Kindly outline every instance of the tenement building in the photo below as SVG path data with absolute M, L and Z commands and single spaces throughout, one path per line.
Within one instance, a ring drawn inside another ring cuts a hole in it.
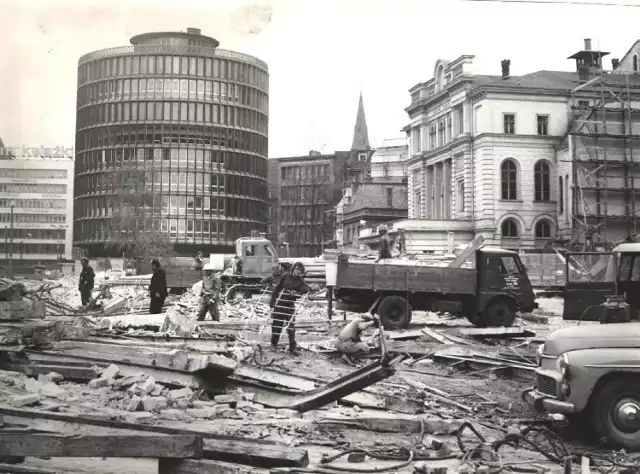
M 601 176 L 599 186 L 597 165 L 590 170 L 591 187 L 583 178 L 582 185 L 569 177 L 585 174 L 570 152 L 559 152 L 568 135 L 585 135 L 582 123 L 594 120 L 589 111 L 602 105 L 602 88 L 596 85 L 603 77 L 605 82 L 618 75 L 605 72 L 600 59 L 606 54 L 591 50 L 590 40 L 585 40 L 585 49 L 570 57 L 576 61 L 576 70 L 567 72 L 544 70 L 519 76 L 510 75 L 511 60 L 502 60 L 502 75 L 477 75 L 472 72 L 474 56 L 464 55 L 453 61 L 438 60 L 435 65 L 433 78 L 410 89 L 411 103 L 407 109 L 410 121 L 405 130 L 409 139 L 408 188 L 409 220 L 393 222 L 391 234 L 401 227 L 407 234 L 407 246 L 416 251 L 443 251 L 467 243 L 476 235 L 482 235 L 488 243 L 519 250 L 541 248 L 556 240 L 559 232 L 569 231 L 564 240 L 579 239 L 589 225 L 597 226 L 606 208 L 601 196 L 597 214 L 595 210 L 596 188 L 604 195 Z M 585 207 L 591 211 L 589 222 L 585 225 Z M 582 115 L 573 113 L 576 108 L 584 110 Z M 617 197 L 609 191 L 609 202 Z
M 22 262 L 26 265 L 44 264 L 72 258 L 73 194 L 73 172 L 74 162 L 72 157 L 59 157 L 20 156 L 20 153 L 0 153 L 0 175 L 0 260 L 6 261 L 11 260 L 17 268 Z M 0 148 L 4 148 L 1 139 Z
M 268 94 L 269 80 L 267 65 L 255 57 L 218 48 L 219 41 L 201 34 L 199 29 L 190 28 L 185 32 L 163 32 L 142 34 L 131 38 L 131 45 L 92 52 L 80 58 L 78 70 L 74 229 L 74 243 L 88 250 L 91 255 L 104 255 L 112 243 L 131 237 L 129 232 L 115 216 L 122 213 L 124 195 L 130 191 L 151 194 L 154 198 L 144 204 L 149 217 L 139 224 L 144 232 L 154 232 L 171 241 L 178 253 L 189 255 L 201 250 L 205 253 L 231 250 L 234 240 L 255 231 L 266 232 L 267 205 Z

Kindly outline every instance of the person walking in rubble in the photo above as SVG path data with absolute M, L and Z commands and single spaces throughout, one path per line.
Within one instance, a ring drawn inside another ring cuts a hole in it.
M 366 314 L 361 317 L 355 319 L 345 325 L 337 336 L 337 340 L 335 345 L 337 350 L 343 354 L 343 358 L 349 363 L 353 363 L 349 356 L 361 353 L 365 353 L 369 352 L 369 346 L 361 340 L 361 335 L 363 331 L 371 327 L 378 325 L 378 319 L 370 314 Z
M 272 326 L 271 349 L 275 351 L 281 336 L 282 328 L 286 327 L 289 340 L 289 352 L 294 355 L 298 355 L 297 348 L 297 344 L 295 338 L 295 321 L 294 317 L 296 300 L 303 294 L 309 293 L 310 289 L 304 280 L 305 268 L 301 262 L 297 262 L 293 264 L 290 272 L 283 273 L 278 282 L 272 294 L 270 302 L 270 306 L 272 310 Z
M 93 269 L 89 264 L 89 260 L 86 256 L 81 259 L 82 270 L 79 279 L 79 284 L 78 289 L 81 295 L 82 306 L 88 305 L 91 299 L 93 288 L 94 290 L 95 278 L 95 273 Z
M 219 275 L 215 273 L 213 264 L 208 263 L 203 266 L 203 272 L 202 287 L 200 295 L 200 300 L 197 321 L 204 321 L 208 312 L 210 313 L 213 321 L 219 321 L 219 309 L 218 305 L 222 284 Z
M 160 261 L 154 259 L 151 261 L 153 274 L 151 279 L 149 288 L 150 298 L 150 305 L 149 310 L 150 314 L 160 314 L 168 293 L 167 288 L 166 273 L 161 267 Z
M 388 235 L 388 231 L 387 226 L 383 224 L 378 227 L 378 232 L 380 236 L 379 245 L 379 255 L 376 261 L 377 262 L 381 260 L 388 259 L 392 258 L 391 251 L 391 243 Z
M 202 271 L 203 267 L 204 261 L 202 254 L 202 251 L 199 251 L 197 255 L 194 258 L 194 271 Z

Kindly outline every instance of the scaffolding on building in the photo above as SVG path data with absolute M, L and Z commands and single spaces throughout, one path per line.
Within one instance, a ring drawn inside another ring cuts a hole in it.
M 572 118 L 574 122 L 569 132 L 569 148 L 572 178 L 571 183 L 572 196 L 570 212 L 572 235 L 571 245 L 585 251 L 601 248 L 610 249 L 623 239 L 629 239 L 638 234 L 638 207 L 636 203 L 637 184 L 636 179 L 640 177 L 640 158 L 637 148 L 640 137 L 640 109 L 633 108 L 634 100 L 640 98 L 640 77 L 626 74 L 606 74 L 602 73 L 572 90 Z

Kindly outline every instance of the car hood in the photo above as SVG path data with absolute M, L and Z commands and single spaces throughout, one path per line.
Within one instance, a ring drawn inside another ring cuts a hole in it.
M 640 322 L 632 322 L 628 323 L 606 324 L 598 324 L 570 327 L 561 329 L 554 332 L 546 339 L 544 346 L 544 353 L 553 356 L 558 356 L 565 352 L 576 350 L 607 348 L 640 348 Z

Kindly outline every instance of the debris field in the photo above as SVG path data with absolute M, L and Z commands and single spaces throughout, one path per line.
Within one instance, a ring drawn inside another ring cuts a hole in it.
M 145 286 L 111 282 L 100 307 L 80 309 L 75 279 L 62 277 L 55 281 L 0 282 L 5 289 L 20 286 L 28 291 L 0 302 L 0 472 L 242 473 L 351 472 L 444 473 L 543 472 L 605 472 L 638 472 L 637 462 L 623 452 L 598 450 L 572 432 L 564 420 L 536 414 L 521 399 L 520 392 L 534 384 L 535 350 L 549 332 L 563 325 L 561 298 L 539 298 L 540 309 L 520 317 L 515 327 L 479 329 L 446 314 L 415 313 L 410 330 L 385 332 L 386 359 L 382 357 L 379 330 L 370 328 L 363 339 L 372 349 L 352 364 L 335 351 L 334 339 L 340 329 L 354 314 L 335 311 L 329 320 L 326 300 L 304 298 L 295 319 L 300 356 L 287 354 L 285 334 L 276 353 L 269 350 L 269 310 L 265 295 L 221 304 L 221 322 L 196 322 L 197 298 L 192 291 L 168 298 L 162 314 L 149 315 Z

